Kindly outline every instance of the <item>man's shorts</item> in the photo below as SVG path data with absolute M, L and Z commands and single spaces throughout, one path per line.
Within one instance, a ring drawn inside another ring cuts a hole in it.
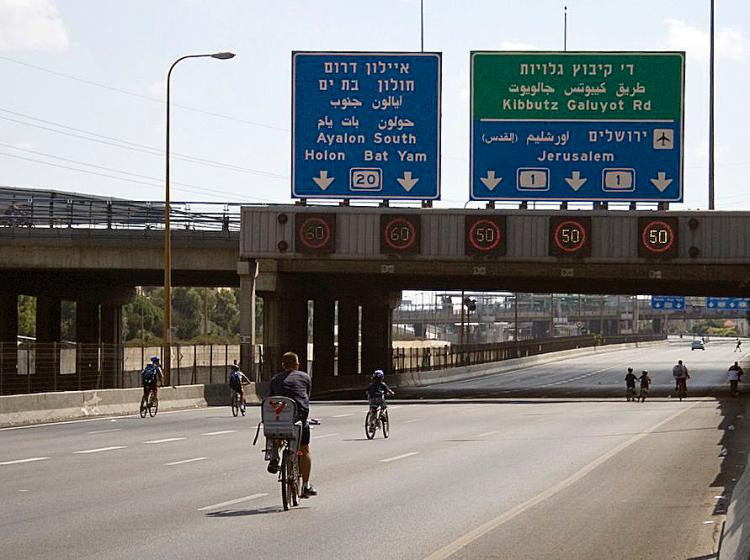
M 303 426 L 302 429 L 300 445 L 309 445 L 311 440 L 310 433 L 310 428 L 309 424 L 307 420 L 309 414 L 302 414 L 299 419 L 302 421 Z

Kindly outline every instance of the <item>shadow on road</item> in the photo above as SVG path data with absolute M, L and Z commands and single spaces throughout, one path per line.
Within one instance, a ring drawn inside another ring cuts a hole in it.
M 207 513 L 206 512 L 206 517 L 219 518 L 244 517 L 249 516 L 262 515 L 278 513 L 282 513 L 289 514 L 294 511 L 298 511 L 310 509 L 309 507 L 301 506 L 295 507 L 285 512 L 281 506 L 276 506 L 272 507 L 267 507 L 248 510 L 225 510 Z

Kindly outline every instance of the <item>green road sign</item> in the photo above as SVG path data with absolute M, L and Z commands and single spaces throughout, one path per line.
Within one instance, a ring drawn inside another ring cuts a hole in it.
M 684 52 L 472 52 L 471 57 L 472 79 L 471 123 L 472 127 L 471 198 L 477 200 L 509 199 L 682 201 L 682 162 L 684 98 Z

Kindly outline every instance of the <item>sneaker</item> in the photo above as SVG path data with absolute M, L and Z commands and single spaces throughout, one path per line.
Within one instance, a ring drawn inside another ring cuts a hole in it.
M 278 463 L 278 459 L 271 459 L 267 467 L 267 471 L 272 474 L 276 474 L 278 472 L 279 468 Z
M 312 496 L 316 496 L 317 495 L 317 491 L 316 490 L 312 485 L 309 484 L 304 487 L 302 491 L 301 498 L 308 498 Z

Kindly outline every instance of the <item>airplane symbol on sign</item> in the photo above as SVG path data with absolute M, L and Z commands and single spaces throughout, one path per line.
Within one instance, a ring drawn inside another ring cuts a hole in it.
M 674 131 L 671 129 L 654 129 L 653 134 L 654 141 L 653 142 L 653 148 L 660 150 L 669 150 L 674 148 Z

